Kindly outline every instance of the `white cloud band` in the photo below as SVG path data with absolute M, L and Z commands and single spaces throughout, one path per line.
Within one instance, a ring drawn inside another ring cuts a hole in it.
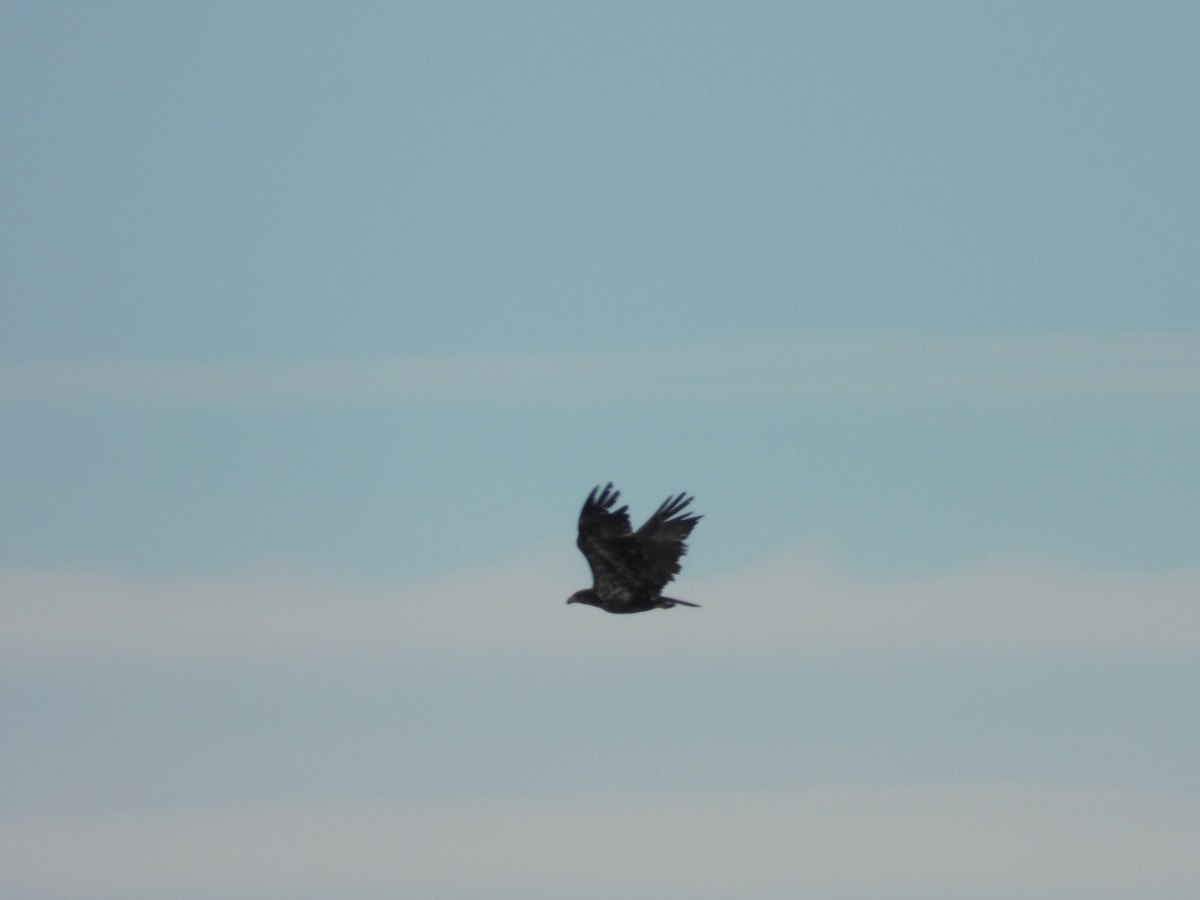
M 12 896 L 157 898 L 327 896 L 579 897 L 588 900 L 615 896 L 776 898 L 808 895 L 923 900 L 966 896 L 983 898 L 1084 896 L 1101 900 L 1138 897 L 1184 900 L 1200 893 L 1200 800 L 1137 792 L 1016 785 L 971 785 L 959 787 L 884 790 L 848 788 L 762 794 L 675 794 L 595 797 L 350 801 L 162 812 L 10 816 L 0 820 L 0 871 Z
M 779 396 L 827 400 L 915 397 L 987 400 L 1052 399 L 1133 399 L 1175 402 L 1200 400 L 1200 336 L 1171 334 L 1015 336 L 831 335 L 796 336 L 762 341 L 732 341 L 631 352 L 591 353 L 467 354 L 432 357 L 215 362 L 50 362 L 0 365 L 0 402 L 78 401 L 122 404 L 295 405 L 425 401 L 458 398 L 584 399 L 626 396 L 711 400 Z
M 219 579 L 156 581 L 82 572 L 0 571 L 0 651 L 7 659 L 50 660 L 115 657 L 140 659 L 299 658 L 405 654 L 550 653 L 613 655 L 636 653 L 673 658 L 754 657 L 766 653 L 814 655 L 877 650 L 990 648 L 1059 649 L 1142 654 L 1195 652 L 1200 646 L 1200 571 L 1098 572 L 1028 559 L 996 560 L 924 578 L 872 580 L 855 575 L 808 548 L 797 547 L 745 569 L 688 583 L 687 597 L 705 608 L 622 617 L 564 604 L 580 577 L 573 558 L 538 548 L 502 564 L 414 583 L 374 586 L 339 583 L 285 570 L 234 573 Z

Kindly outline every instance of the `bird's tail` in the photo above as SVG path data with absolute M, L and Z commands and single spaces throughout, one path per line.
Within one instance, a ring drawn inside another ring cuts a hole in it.
M 667 597 L 661 597 L 662 605 L 666 608 L 676 605 L 681 605 L 696 608 L 700 608 L 699 604 Z

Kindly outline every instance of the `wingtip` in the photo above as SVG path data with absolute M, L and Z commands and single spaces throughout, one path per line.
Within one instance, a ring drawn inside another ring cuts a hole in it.
M 584 511 L 595 508 L 607 510 L 614 506 L 620 496 L 620 492 L 614 489 L 613 484 L 610 480 L 604 486 L 596 485 L 589 494 L 584 505 Z

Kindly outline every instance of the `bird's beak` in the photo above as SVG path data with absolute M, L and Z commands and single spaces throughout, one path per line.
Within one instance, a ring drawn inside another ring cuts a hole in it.
M 567 604 L 571 604 L 577 602 L 575 598 L 574 597 L 570 597 L 566 602 Z

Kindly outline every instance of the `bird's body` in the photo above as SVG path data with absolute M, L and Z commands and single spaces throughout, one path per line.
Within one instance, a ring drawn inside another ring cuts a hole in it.
M 683 494 L 669 497 L 637 531 L 632 531 L 626 505 L 612 510 L 620 495 L 610 483 L 603 488 L 596 487 L 590 493 L 580 514 L 577 545 L 589 563 L 594 581 L 593 587 L 576 592 L 567 602 L 592 605 L 611 613 L 633 613 L 681 605 L 694 607 L 698 604 L 662 596 L 662 591 L 680 570 L 679 560 L 686 552 L 685 540 L 701 517 L 682 513 L 693 499 Z

